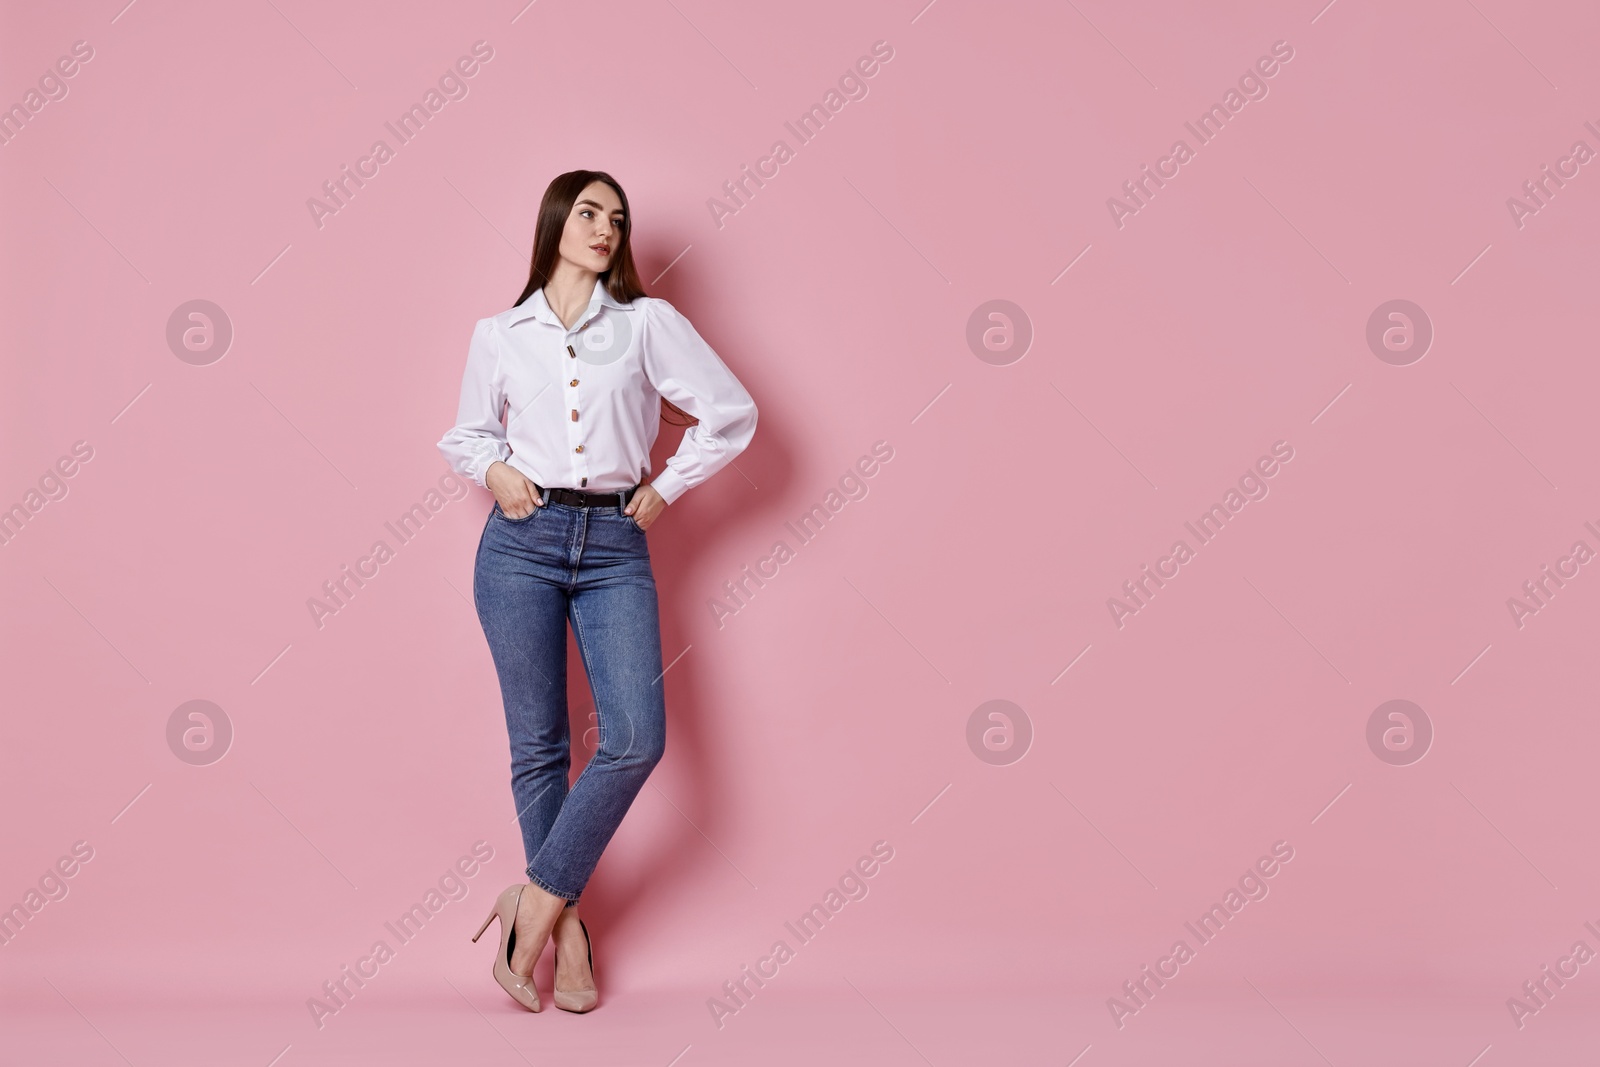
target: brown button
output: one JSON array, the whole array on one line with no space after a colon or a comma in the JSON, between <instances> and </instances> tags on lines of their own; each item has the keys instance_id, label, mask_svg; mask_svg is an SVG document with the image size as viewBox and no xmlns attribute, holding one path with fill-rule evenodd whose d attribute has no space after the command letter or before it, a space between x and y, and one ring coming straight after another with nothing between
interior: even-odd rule
<instances>
[{"instance_id":1,"label":"brown button","mask_svg":"<svg viewBox=\"0 0 1600 1067\"><path fill-rule=\"evenodd\" d=\"M571 409L571 421L578 421L578 411L575 409Z\"/></svg>"},{"instance_id":2,"label":"brown button","mask_svg":"<svg viewBox=\"0 0 1600 1067\"><path fill-rule=\"evenodd\" d=\"M569 384L572 386L576 386L579 384L578 379L572 379Z\"/></svg>"},{"instance_id":3,"label":"brown button","mask_svg":"<svg viewBox=\"0 0 1600 1067\"><path fill-rule=\"evenodd\" d=\"M570 344L567 347L569 354L572 358L576 358L577 355Z\"/></svg>"},{"instance_id":4,"label":"brown button","mask_svg":"<svg viewBox=\"0 0 1600 1067\"><path fill-rule=\"evenodd\" d=\"M580 445L575 447L575 452L579 453L583 452L584 445Z\"/></svg>"}]
</instances>

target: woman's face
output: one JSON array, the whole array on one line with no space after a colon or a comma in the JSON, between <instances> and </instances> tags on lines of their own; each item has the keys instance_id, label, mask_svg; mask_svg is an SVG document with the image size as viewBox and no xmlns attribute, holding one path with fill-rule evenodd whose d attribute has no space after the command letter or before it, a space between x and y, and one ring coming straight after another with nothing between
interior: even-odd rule
<instances>
[{"instance_id":1,"label":"woman's face","mask_svg":"<svg viewBox=\"0 0 1600 1067\"><path fill-rule=\"evenodd\" d=\"M566 223L559 247L559 255L580 268L600 274L609 270L619 249L623 233L623 215L621 201L614 189L604 182L596 181L588 185L575 201Z\"/></svg>"}]
</instances>

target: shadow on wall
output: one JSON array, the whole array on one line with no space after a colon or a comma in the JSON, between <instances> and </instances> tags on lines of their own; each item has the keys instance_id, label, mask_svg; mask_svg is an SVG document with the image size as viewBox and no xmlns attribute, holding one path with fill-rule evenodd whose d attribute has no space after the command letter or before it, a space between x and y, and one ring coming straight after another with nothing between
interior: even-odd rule
<instances>
[{"instance_id":1,"label":"shadow on wall","mask_svg":"<svg viewBox=\"0 0 1600 1067\"><path fill-rule=\"evenodd\" d=\"M762 451L762 484L755 485L731 464L669 508L648 532L651 562L657 585L667 701L667 739L665 757L646 783L634 805L666 803L677 832L650 839L636 858L621 870L605 856L583 895L583 908L620 933L630 915L645 902L706 865L729 869L738 857L724 858L713 843L722 839L722 814L732 809L720 786L727 776L706 758L708 729L702 711L716 696L702 685L699 664L705 657L723 654L714 645L693 647L695 633L703 632L706 592L696 581L699 559L717 556L722 543L749 541L750 532L782 523L763 512L757 490L771 500L779 497L792 465L776 418L764 413L758 438ZM597 737L594 699L575 639L568 639L569 722L573 744L572 782L593 753ZM758 362L747 354L760 352L759 324L725 320L708 322L696 326L761 404ZM665 424L652 449L651 471L659 473L680 445L681 428ZM686 309L718 307L718 293L652 292ZM676 253L655 256L636 248L636 255L666 265ZM753 886L746 873L733 866L727 873Z\"/></svg>"}]
</instances>

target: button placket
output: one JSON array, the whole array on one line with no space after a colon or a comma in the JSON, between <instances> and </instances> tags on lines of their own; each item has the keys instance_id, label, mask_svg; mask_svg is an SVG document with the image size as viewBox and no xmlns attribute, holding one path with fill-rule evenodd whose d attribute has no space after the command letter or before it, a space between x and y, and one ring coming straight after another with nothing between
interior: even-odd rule
<instances>
[{"instance_id":1,"label":"button placket","mask_svg":"<svg viewBox=\"0 0 1600 1067\"><path fill-rule=\"evenodd\" d=\"M582 428L578 425L579 415L576 390L579 384L579 378L573 376L568 382L570 419L568 424L569 442L573 443L573 475L581 487L587 485L587 475L586 464L582 458L585 446L582 437ZM583 333L598 315L600 310L597 306L584 322L575 331L567 330L565 336L565 346L570 360L576 360L578 355L572 344L572 340L576 333Z\"/></svg>"},{"instance_id":2,"label":"button placket","mask_svg":"<svg viewBox=\"0 0 1600 1067\"><path fill-rule=\"evenodd\" d=\"M580 456L584 451L584 444L581 437L582 431L578 425L579 415L577 406L570 407L569 434L569 442L575 442L573 450L574 456ZM582 460L575 458L573 462L573 473L580 486L586 486L587 482L586 466ZM580 380L575 377L569 380L569 389L575 391L569 395L572 405L576 404L576 389ZM566 347L570 359L577 359L577 354L570 341L571 333ZM587 329L587 321L579 330Z\"/></svg>"}]
</instances>

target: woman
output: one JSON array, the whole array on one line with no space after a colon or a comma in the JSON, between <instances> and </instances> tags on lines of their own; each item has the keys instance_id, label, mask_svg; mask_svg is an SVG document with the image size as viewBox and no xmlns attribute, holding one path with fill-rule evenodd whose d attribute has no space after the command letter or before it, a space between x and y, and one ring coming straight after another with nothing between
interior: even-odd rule
<instances>
[{"instance_id":1,"label":"woman","mask_svg":"<svg viewBox=\"0 0 1600 1067\"><path fill-rule=\"evenodd\" d=\"M603 172L578 170L554 178L540 204L529 280L512 310L478 321L471 338L456 424L437 445L454 470L493 492L495 499L477 549L473 595L500 682L511 749L512 789L523 836L528 881L504 890L473 941L498 917L501 937L492 973L515 1002L534 1012L542 1006L530 975L547 941L555 942L555 1003L564 1010L586 1012L597 1002L589 937L576 905L601 854L664 749L665 705L657 596L645 533L686 490L703 482L749 446L758 416L750 395L683 315L664 300L645 296L632 259L629 205L620 184ZM569 791L566 627L571 623L597 707L599 747ZM649 463L663 404L691 417L677 451L652 480Z\"/></svg>"}]
</instances>

